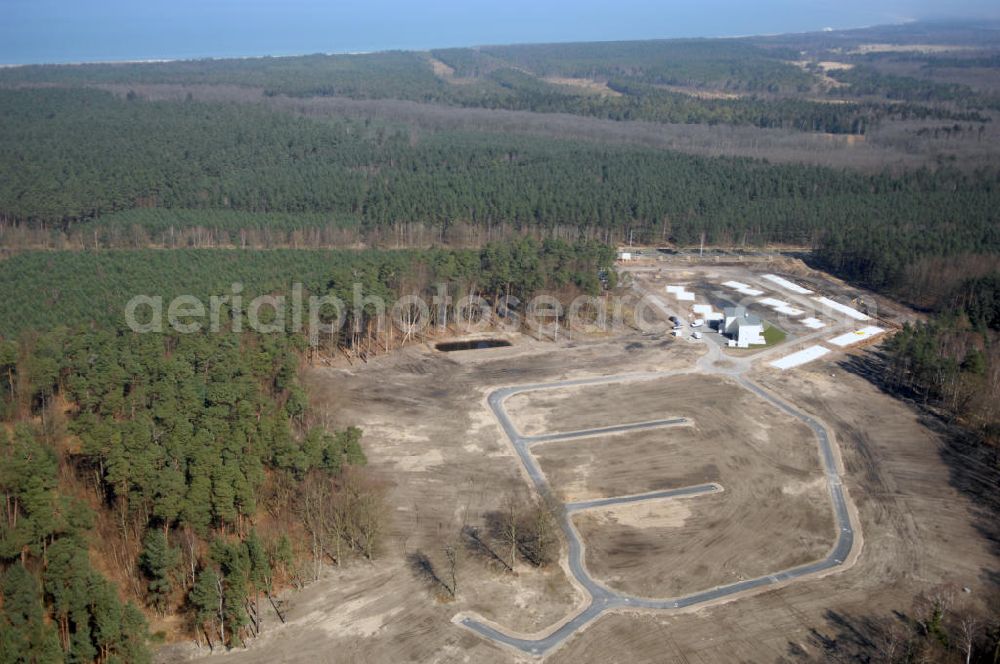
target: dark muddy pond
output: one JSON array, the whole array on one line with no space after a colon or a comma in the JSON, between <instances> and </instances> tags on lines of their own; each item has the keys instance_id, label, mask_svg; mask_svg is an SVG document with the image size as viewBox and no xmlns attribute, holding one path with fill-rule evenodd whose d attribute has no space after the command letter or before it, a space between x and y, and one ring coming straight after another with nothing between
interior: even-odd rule
<instances>
[{"instance_id":1,"label":"dark muddy pond","mask_svg":"<svg viewBox=\"0 0 1000 664\"><path fill-rule=\"evenodd\" d=\"M476 340L471 340L447 342L438 343L435 347L438 351L448 352L468 350L476 350L503 347L508 347L512 345L509 341L498 339L480 339Z\"/></svg>"}]
</instances>

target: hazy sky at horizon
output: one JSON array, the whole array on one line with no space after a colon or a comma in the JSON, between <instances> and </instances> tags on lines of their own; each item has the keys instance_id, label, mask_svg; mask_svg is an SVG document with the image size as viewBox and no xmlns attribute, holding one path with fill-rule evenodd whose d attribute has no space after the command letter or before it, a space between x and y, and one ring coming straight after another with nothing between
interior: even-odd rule
<instances>
[{"instance_id":1,"label":"hazy sky at horizon","mask_svg":"<svg viewBox=\"0 0 1000 664\"><path fill-rule=\"evenodd\" d=\"M408 49L482 44L742 35L819 30L825 27L845 28L941 17L982 17L1000 19L1000 4L993 0L950 0L945 11L937 0L754 0L660 0L617 0L613 2L590 0L423 0L364 0L352 2L309 0L2 0L0 31L0 64L77 61L242 56Z\"/></svg>"}]
</instances>

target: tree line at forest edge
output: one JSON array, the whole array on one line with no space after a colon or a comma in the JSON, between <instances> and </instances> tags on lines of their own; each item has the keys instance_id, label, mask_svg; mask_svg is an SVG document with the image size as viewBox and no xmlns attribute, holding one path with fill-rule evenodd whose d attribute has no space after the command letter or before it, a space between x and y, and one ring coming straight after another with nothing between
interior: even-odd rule
<instances>
[{"instance_id":1,"label":"tree line at forest edge","mask_svg":"<svg viewBox=\"0 0 1000 664\"><path fill-rule=\"evenodd\" d=\"M814 629L809 640L817 652L813 656L797 643L792 650L798 656L795 661L823 663L832 662L878 662L882 664L996 664L1000 659L1000 619L985 619L966 592L953 584L946 583L930 587L915 597L909 611L895 611L888 615L847 615L833 611L827 612L827 622L835 631L830 635ZM994 604L995 615L1000 615L1000 608Z\"/></svg>"},{"instance_id":2,"label":"tree line at forest edge","mask_svg":"<svg viewBox=\"0 0 1000 664\"><path fill-rule=\"evenodd\" d=\"M336 492L345 501L345 549L373 556L379 533L378 519L354 509L362 499L366 509L378 509L379 489L370 478L347 469L364 463L357 428L327 432L308 411L305 396L294 377L299 362L291 339L271 337L131 335L124 332L62 329L3 344L6 421L13 423L12 437L3 432L0 465L6 514L0 536L5 577L32 589L29 616L49 615L40 627L13 612L5 588L1 643L10 643L4 661L52 661L22 646L38 637L38 647L48 648L53 632L66 661L142 661L146 621L131 603L121 605L119 594L144 603L160 614L182 610L193 632L209 641L234 645L260 629L260 594L298 577L295 529L280 524L296 522L295 492L277 488L318 475L337 485ZM90 566L88 550L110 571L117 588ZM130 627L128 632L110 631L120 623Z\"/></svg>"},{"instance_id":3,"label":"tree line at forest edge","mask_svg":"<svg viewBox=\"0 0 1000 664\"><path fill-rule=\"evenodd\" d=\"M57 290L75 281L88 282L88 290L65 292L51 320L30 319L28 300L8 302L3 320L23 320L0 341L0 482L5 499L0 532L0 660L15 662L55 661L148 662L146 617L136 603L159 615L179 613L191 634L206 644L232 647L259 633L275 588L316 578L323 563L340 564L350 556L375 557L386 525L383 481L366 472L359 428L336 429L312 410L297 377L306 341L298 333L134 334L109 312L95 317L83 305L88 300L184 280L205 298L218 286L250 275L246 293L274 293L288 287L287 276L304 274L313 293L336 293L349 302L353 283L361 283L369 296L431 291L437 282L448 282L456 295L472 290L496 299L509 293L525 297L541 289L599 292L598 271L613 262L613 251L601 244L538 243L529 238L478 250L377 252L232 252L228 262L213 251L26 254L4 261L0 270L26 280L55 278ZM514 502L481 532L470 525L463 537L491 550L507 545L503 563L513 571L518 557L540 566L553 560L554 531L544 508ZM362 309L349 312L357 325L368 327L372 313ZM353 342L348 336L328 339L333 345Z\"/></svg>"},{"instance_id":4,"label":"tree line at forest edge","mask_svg":"<svg viewBox=\"0 0 1000 664\"><path fill-rule=\"evenodd\" d=\"M463 296L480 296L495 304L509 294L522 300L542 290L558 295L599 294L603 288L615 286L614 249L594 240L571 243L551 239L540 242L528 237L484 245L481 249L333 250L199 250L195 249L82 252L25 252L0 261L0 286L9 296L0 299L0 339L17 340L25 331L92 325L111 329L123 325L123 310L130 298L141 294L162 296L165 306L178 295L192 295L207 303L210 297L231 294L234 282L240 284L244 311L251 300L259 295L280 294L288 296L294 283L303 285L303 297L333 295L345 304L344 316L353 323L333 333L328 343L357 351L351 341L355 324L366 334L376 309L369 303L356 301L354 290L357 285L363 298L374 297L390 304L400 295L421 295L431 304L438 284L444 284L451 301L446 308L430 306L431 324L442 325L455 321L461 314L455 310ZM290 305L284 309L291 330L293 312Z\"/></svg>"},{"instance_id":5,"label":"tree line at forest edge","mask_svg":"<svg viewBox=\"0 0 1000 664\"><path fill-rule=\"evenodd\" d=\"M994 270L986 275L968 279L955 290L949 300L939 305L940 313L927 322L904 326L887 344L888 362L885 380L894 387L917 397L925 403L942 407L950 417L959 419L990 445L991 453L986 462L1000 469L1000 271ZM1000 508L1000 501L995 494L988 498L994 506Z\"/></svg>"}]
</instances>

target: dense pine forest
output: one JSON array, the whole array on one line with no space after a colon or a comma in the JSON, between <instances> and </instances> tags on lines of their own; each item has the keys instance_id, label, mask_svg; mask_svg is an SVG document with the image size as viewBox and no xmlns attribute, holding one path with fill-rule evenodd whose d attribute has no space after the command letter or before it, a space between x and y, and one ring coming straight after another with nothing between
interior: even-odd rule
<instances>
[{"instance_id":1,"label":"dense pine forest","mask_svg":"<svg viewBox=\"0 0 1000 664\"><path fill-rule=\"evenodd\" d=\"M105 92L63 89L0 92L0 113L5 129L0 156L10 176L0 186L0 212L10 220L63 225L126 208L143 207L236 209L251 212L326 212L380 226L400 221L496 223L617 227L654 224L672 216L683 233L685 217L704 217L764 196L798 198L863 189L890 190L898 186L890 180L870 181L847 174L833 177L822 169L770 168L746 161L693 159L670 153L623 148L598 149L582 144L451 133L419 137L391 127L368 127L349 122L303 119L242 104L154 103L116 98ZM764 233L752 241L781 240Z\"/></svg>"},{"instance_id":2,"label":"dense pine forest","mask_svg":"<svg viewBox=\"0 0 1000 664\"><path fill-rule=\"evenodd\" d=\"M421 223L438 229L437 238L447 242L450 230L463 227L565 230L612 242L630 233L640 241L689 244L705 233L711 242L742 244L783 243L809 246L847 221L860 227L910 225L941 228L961 218L964 235L959 251L985 240L985 250L993 246L999 195L997 170L968 173L952 169L873 175L730 158L703 158L626 146L601 147L577 142L451 132L423 135L397 127L340 120L302 118L249 105L155 102L117 98L105 92L63 89L0 91L0 118L8 129L0 137L0 158L9 176L0 182L0 238L18 237L12 226L50 229L60 238L79 245L135 246L130 226L159 244L176 244L176 233L192 226L225 233L225 244L243 245L239 230L271 229L285 244L293 231L320 230L344 239L344 230L379 231L388 236L401 224ZM187 210L175 215L153 214L143 208ZM137 209L133 216L115 216L114 212ZM239 217L219 210L247 212Z\"/></svg>"},{"instance_id":3,"label":"dense pine forest","mask_svg":"<svg viewBox=\"0 0 1000 664\"><path fill-rule=\"evenodd\" d=\"M359 429L326 430L310 417L303 392L296 382L298 356L290 339L272 337L134 335L111 329L99 331L63 328L4 343L4 421L14 423L12 434L0 433L4 452L0 470L6 502L2 538L7 583L19 594L18 615L8 610L0 641L7 661L52 661L53 643L69 661L143 661L147 623L132 602L143 603L158 614L187 610L194 632L231 644L260 629L259 596L298 574L295 534L282 523L293 519L295 505L269 497L275 485L316 472L340 482L346 466L363 464ZM377 531L354 534L368 556L373 552ZM358 475L354 489L370 493L376 489ZM94 555L116 586L91 565L89 551ZM5 589L5 609L12 599Z\"/></svg>"},{"instance_id":4,"label":"dense pine forest","mask_svg":"<svg viewBox=\"0 0 1000 664\"><path fill-rule=\"evenodd\" d=\"M347 305L350 325L319 340L324 348L369 353L376 313L352 300L354 284L361 284L365 297L432 293L441 282L457 295L472 290L492 299L538 292L599 292L598 272L609 267L615 255L606 245L535 242L531 238L472 251L237 251L198 250L23 254L0 263L1 282L19 297L5 298L0 346L0 482L5 499L0 532L4 609L0 623L0 656L6 661L149 662L147 616L181 615L187 632L208 646L235 646L264 630L262 602L271 603L274 589L315 579L320 565L377 556L385 527L384 481L364 472L363 432L347 423L331 423L313 411L296 375L307 358L305 334L289 326L273 335L246 331L245 310L227 304L222 332L135 334L123 325L122 311L129 296L144 292L202 297L226 293L238 282L244 295L287 294L299 282L308 294L339 296ZM44 289L46 305L39 308L28 283ZM450 305L439 325L460 314ZM390 349L391 337L382 336L375 341Z\"/></svg>"},{"instance_id":5,"label":"dense pine forest","mask_svg":"<svg viewBox=\"0 0 1000 664\"><path fill-rule=\"evenodd\" d=\"M259 251L179 249L175 251L145 250L90 252L29 252L0 261L0 287L10 295L0 302L0 335L14 341L23 333L66 325L75 327L93 325L106 329L123 324L123 309L130 298L138 294L161 295L165 302L185 293L206 301L211 296L231 293L233 283L238 283L245 303L260 295L290 294L293 284L302 284L303 297L333 295L345 302L348 317L367 315L362 310L354 311L354 284L360 284L364 295L390 299L403 295L433 295L438 283L448 286L448 294L456 299L471 291L493 301L508 294L523 299L540 290L597 294L603 288L597 274L609 269L614 260L614 250L598 242L567 243L557 240L538 241L526 239L488 244L479 250L281 250ZM453 310L433 312L454 318Z\"/></svg>"}]
</instances>

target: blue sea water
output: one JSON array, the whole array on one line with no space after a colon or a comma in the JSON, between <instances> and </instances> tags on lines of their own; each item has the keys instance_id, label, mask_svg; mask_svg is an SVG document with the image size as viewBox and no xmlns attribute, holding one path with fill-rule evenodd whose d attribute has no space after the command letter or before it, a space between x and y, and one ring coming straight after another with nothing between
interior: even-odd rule
<instances>
[{"instance_id":1,"label":"blue sea water","mask_svg":"<svg viewBox=\"0 0 1000 664\"><path fill-rule=\"evenodd\" d=\"M408 49L483 44L769 34L892 23L924 17L937 11L932 0L695 0L531 0L359 0L352 2L331 0L0 0L0 64L224 57ZM952 0L948 5L949 16L997 14L996 0Z\"/></svg>"}]
</instances>

